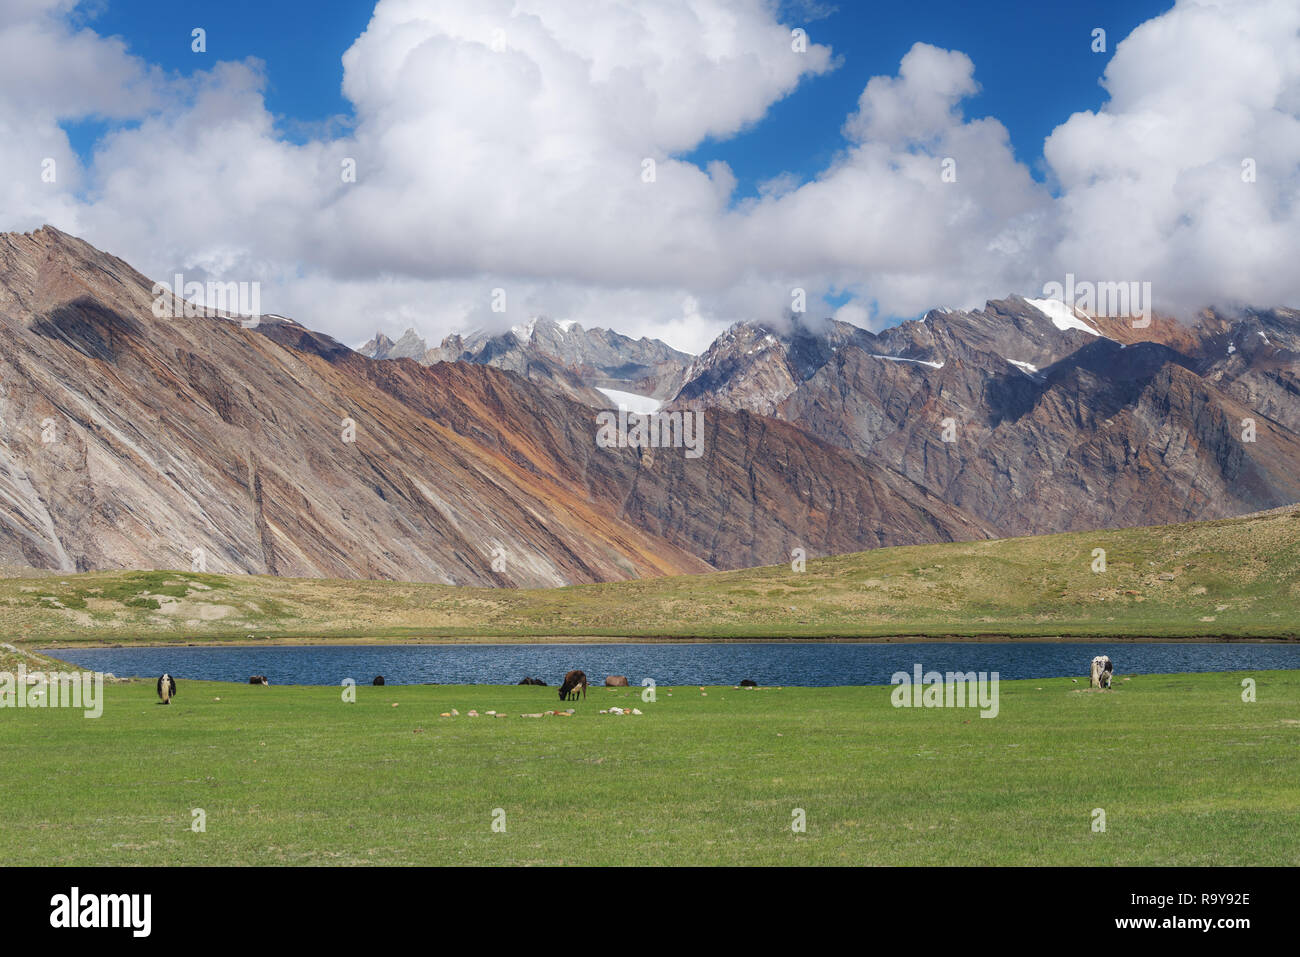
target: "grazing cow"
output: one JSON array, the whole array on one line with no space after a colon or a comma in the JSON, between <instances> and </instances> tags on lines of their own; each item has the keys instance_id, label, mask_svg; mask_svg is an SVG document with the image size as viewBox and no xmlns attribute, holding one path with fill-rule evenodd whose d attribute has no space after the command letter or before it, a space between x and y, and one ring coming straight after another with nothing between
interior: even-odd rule
<instances>
[{"instance_id":1,"label":"grazing cow","mask_svg":"<svg viewBox=\"0 0 1300 957\"><path fill-rule=\"evenodd\" d=\"M1092 659L1090 671L1090 688L1110 689L1113 674L1113 664L1110 658L1104 655L1099 655Z\"/></svg>"},{"instance_id":2,"label":"grazing cow","mask_svg":"<svg viewBox=\"0 0 1300 957\"><path fill-rule=\"evenodd\" d=\"M373 686L385 686L385 680L382 675L375 677L372 683Z\"/></svg>"},{"instance_id":3,"label":"grazing cow","mask_svg":"<svg viewBox=\"0 0 1300 957\"><path fill-rule=\"evenodd\" d=\"M605 680L605 687L628 687L629 683L627 677L623 676L608 676Z\"/></svg>"},{"instance_id":4,"label":"grazing cow","mask_svg":"<svg viewBox=\"0 0 1300 957\"><path fill-rule=\"evenodd\" d=\"M744 679L739 683L741 687L757 687L757 683L751 679Z\"/></svg>"},{"instance_id":5,"label":"grazing cow","mask_svg":"<svg viewBox=\"0 0 1300 957\"><path fill-rule=\"evenodd\" d=\"M163 704L169 704L172 697L176 695L176 683L173 677L169 673L165 673L158 679L157 686L157 692Z\"/></svg>"},{"instance_id":6,"label":"grazing cow","mask_svg":"<svg viewBox=\"0 0 1300 957\"><path fill-rule=\"evenodd\" d=\"M563 683L559 690L559 697L561 701L577 699L580 691L585 701L588 682L587 677L582 670L572 670L566 673Z\"/></svg>"},{"instance_id":7,"label":"grazing cow","mask_svg":"<svg viewBox=\"0 0 1300 957\"><path fill-rule=\"evenodd\" d=\"M526 677L518 683L519 685L540 686L547 687L547 683L543 680L531 677Z\"/></svg>"},{"instance_id":8,"label":"grazing cow","mask_svg":"<svg viewBox=\"0 0 1300 957\"><path fill-rule=\"evenodd\" d=\"M263 675L254 675L249 678L250 685L256 685L269 686L269 680Z\"/></svg>"}]
</instances>

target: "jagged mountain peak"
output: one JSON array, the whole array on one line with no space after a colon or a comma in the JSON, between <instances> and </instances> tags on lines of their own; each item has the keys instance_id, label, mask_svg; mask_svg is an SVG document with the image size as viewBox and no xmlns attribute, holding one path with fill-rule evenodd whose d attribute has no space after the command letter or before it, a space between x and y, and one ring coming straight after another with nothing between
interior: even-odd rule
<instances>
[{"instance_id":1,"label":"jagged mountain peak","mask_svg":"<svg viewBox=\"0 0 1300 957\"><path fill-rule=\"evenodd\" d=\"M421 360L428 350L426 342L414 328L408 328L396 341L381 332L376 332L376 336L355 350L369 358L380 359L392 359L407 358Z\"/></svg>"},{"instance_id":2,"label":"jagged mountain peak","mask_svg":"<svg viewBox=\"0 0 1300 957\"><path fill-rule=\"evenodd\" d=\"M467 362L495 366L523 376L571 398L598 407L608 407L609 399L599 390L611 390L659 399L670 397L679 388L683 372L691 357L647 336L635 339L602 327L585 328L575 320L556 320L540 315L504 331L479 330L448 335L437 347L428 348L424 340L411 330L395 342L380 333L357 350L363 355L377 359L412 358L426 365L442 362Z\"/></svg>"}]
</instances>

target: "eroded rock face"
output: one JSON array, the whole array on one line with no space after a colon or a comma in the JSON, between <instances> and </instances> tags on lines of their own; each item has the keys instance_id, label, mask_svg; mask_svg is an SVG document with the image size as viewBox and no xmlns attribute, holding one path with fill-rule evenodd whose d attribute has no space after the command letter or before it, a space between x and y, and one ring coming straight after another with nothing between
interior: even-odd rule
<instances>
[{"instance_id":1,"label":"eroded rock face","mask_svg":"<svg viewBox=\"0 0 1300 957\"><path fill-rule=\"evenodd\" d=\"M977 537L987 533L981 524L910 482L787 424L742 414L709 413L702 457L688 460L681 449L599 449L594 410L500 368L463 362L425 366L411 360L374 361L283 317L269 317L254 329L224 318L159 319L152 314L152 283L119 260L52 228L0 238L0 563L67 570L200 567L213 572L398 579L486 585L548 586L788 561L793 546L814 555L884 544Z\"/></svg>"},{"instance_id":2,"label":"eroded rock face","mask_svg":"<svg viewBox=\"0 0 1300 957\"><path fill-rule=\"evenodd\" d=\"M780 327L742 324L727 331L695 365L671 407L746 409L780 418L907 478L1005 536L1224 517L1296 501L1300 493L1300 316L1292 310L1253 311L1233 320L1208 312L1192 325L1157 316L1147 329L1116 319L1080 317L1077 324L1059 323L1025 299L1013 298L974 312L938 310L875 335L836 323ZM1253 421L1254 441L1244 439Z\"/></svg>"},{"instance_id":3,"label":"eroded rock face","mask_svg":"<svg viewBox=\"0 0 1300 957\"><path fill-rule=\"evenodd\" d=\"M709 568L708 564L584 499L544 472L525 470L404 406L328 359L351 351L286 321L251 330L220 318L158 319L152 313L151 283L120 261L53 229L0 238L0 416L5 424L0 450L0 562L70 570L162 567L309 576L369 577L502 585L548 585ZM497 372L504 391L518 382Z\"/></svg>"},{"instance_id":4,"label":"eroded rock face","mask_svg":"<svg viewBox=\"0 0 1300 957\"><path fill-rule=\"evenodd\" d=\"M892 474L786 423L745 413L710 410L704 413L703 456L692 460L680 449L597 448L594 442L595 411L532 384L504 376L496 370L468 363L443 363L428 367L409 362L374 362L356 356L344 361L355 375L364 378L405 406L508 459L519 468L552 476L613 514L722 569L789 561L790 549L801 546L811 556L886 545L988 537L989 528L901 476Z\"/></svg>"}]
</instances>

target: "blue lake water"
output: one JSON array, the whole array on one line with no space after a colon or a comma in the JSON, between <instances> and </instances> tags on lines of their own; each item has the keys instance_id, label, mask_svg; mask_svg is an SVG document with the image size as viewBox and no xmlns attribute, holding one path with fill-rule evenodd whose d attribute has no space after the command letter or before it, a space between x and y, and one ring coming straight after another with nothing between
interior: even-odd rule
<instances>
[{"instance_id":1,"label":"blue lake water","mask_svg":"<svg viewBox=\"0 0 1300 957\"><path fill-rule=\"evenodd\" d=\"M911 672L918 662L927 670L998 672L1002 680L1086 675L1093 655L1109 654L1118 675L1243 670L1300 669L1300 644L1245 644L1207 643L1163 644L1010 642L988 643L841 643L755 642L751 643L636 643L576 644L173 647L85 649L57 648L50 652L79 666L123 676L153 677L167 671L179 679L245 681L252 674L265 674L273 684L338 685L347 677L363 684L382 674L389 684L514 684L527 675L556 685L568 669L581 668L596 685L608 675L625 675L634 686L649 677L660 685L735 684L748 677L764 685L821 686L887 684L895 671Z\"/></svg>"}]
</instances>

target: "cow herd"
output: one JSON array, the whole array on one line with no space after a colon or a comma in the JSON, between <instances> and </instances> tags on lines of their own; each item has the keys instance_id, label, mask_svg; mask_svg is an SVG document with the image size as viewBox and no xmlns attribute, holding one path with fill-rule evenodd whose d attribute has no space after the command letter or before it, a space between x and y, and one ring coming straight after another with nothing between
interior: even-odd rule
<instances>
[{"instance_id":1,"label":"cow herd","mask_svg":"<svg viewBox=\"0 0 1300 957\"><path fill-rule=\"evenodd\" d=\"M560 687L559 696L561 700L577 700L580 694L585 700L588 683L587 675L579 669L567 672ZM176 695L176 681L169 673L164 673L157 681L157 693L163 704L169 704L171 698ZM609 687L629 687L629 682L625 676L608 676L604 684ZM264 675L253 675L248 678L249 685L270 686L269 679ZM522 685L547 686L547 682L533 677L526 677L517 684ZM374 686L385 686L384 676L376 676L372 682Z\"/></svg>"},{"instance_id":2,"label":"cow herd","mask_svg":"<svg viewBox=\"0 0 1300 957\"><path fill-rule=\"evenodd\" d=\"M1106 691L1111 688L1115 666L1108 655L1098 655L1092 659L1090 666L1090 687ZM585 673L580 670L571 670L566 673L559 689L559 697L561 701L577 700L581 696L585 700L589 682ZM157 681L157 693L163 704L169 704L172 697L176 696L176 681L169 673L164 673ZM604 683L606 687L630 687L626 676L612 675L607 676ZM517 684L546 687L548 682L530 676L521 680ZM270 682L265 675L255 675L248 678L251 685L269 686ZM739 684L744 687L755 687L757 683L750 679L744 679ZM376 676L373 681L374 686L383 686L385 682L383 676Z\"/></svg>"}]
</instances>

